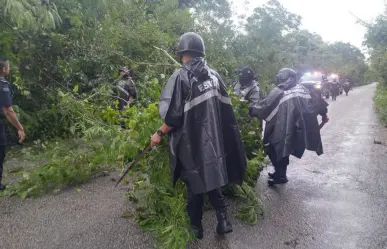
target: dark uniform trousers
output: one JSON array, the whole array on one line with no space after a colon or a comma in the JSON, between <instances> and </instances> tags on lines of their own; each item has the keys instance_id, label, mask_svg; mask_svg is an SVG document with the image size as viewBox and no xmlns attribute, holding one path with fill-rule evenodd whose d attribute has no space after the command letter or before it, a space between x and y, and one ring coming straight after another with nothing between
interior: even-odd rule
<instances>
[{"instance_id":1,"label":"dark uniform trousers","mask_svg":"<svg viewBox=\"0 0 387 249\"><path fill-rule=\"evenodd\" d=\"M3 166L5 158L6 152L6 147L2 145L0 145L0 182L1 184L3 173Z\"/></svg>"},{"instance_id":2,"label":"dark uniform trousers","mask_svg":"<svg viewBox=\"0 0 387 249\"><path fill-rule=\"evenodd\" d=\"M3 77L0 77L0 111L1 109L0 118L0 183L1 183L3 171L3 166L5 157L6 149L5 144L6 146L6 137L4 123L5 117L3 111L1 110L2 108L12 106L12 99L13 93L11 84Z\"/></svg>"},{"instance_id":3,"label":"dark uniform trousers","mask_svg":"<svg viewBox=\"0 0 387 249\"><path fill-rule=\"evenodd\" d=\"M195 195L189 187L189 185L187 185L187 211L192 225L199 226L201 225L202 217L203 216L204 194L197 194ZM209 200L211 204L215 210L222 210L222 211L226 208L225 203L225 199L220 188L218 188L207 193Z\"/></svg>"},{"instance_id":4,"label":"dark uniform trousers","mask_svg":"<svg viewBox=\"0 0 387 249\"><path fill-rule=\"evenodd\" d=\"M287 167L289 164L289 156L284 157L280 159L278 159L274 148L273 147L269 145L270 146L266 147L266 154L267 154L275 169L274 177L277 178L284 178L286 177Z\"/></svg>"}]
</instances>

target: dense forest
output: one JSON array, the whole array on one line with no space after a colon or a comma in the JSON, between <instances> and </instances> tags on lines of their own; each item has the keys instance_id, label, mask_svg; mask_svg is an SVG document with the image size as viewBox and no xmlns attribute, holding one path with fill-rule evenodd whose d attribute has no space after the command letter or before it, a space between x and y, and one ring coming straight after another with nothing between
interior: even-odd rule
<instances>
[{"instance_id":1,"label":"dense forest","mask_svg":"<svg viewBox=\"0 0 387 249\"><path fill-rule=\"evenodd\" d=\"M376 100L380 111L387 119L387 16L380 16L375 24L367 24L368 32L365 42L370 52L370 63L366 63L365 55L356 47L348 43L327 43L317 34L301 29L302 17L288 11L276 0L272 0L254 10L251 16L239 17L240 22L236 23L230 4L227 0L49 0L0 0L0 42L0 54L9 57L11 65L11 73L9 77L15 88L15 108L26 131L27 141L35 144L22 150L35 165L32 169L24 169L18 179L2 195L17 195L23 198L39 195L48 191L56 191L65 185L76 185L103 171L122 169L139 151L148 145L150 136L161 123L157 108L157 103L161 90L169 77L178 66L168 55L174 56L174 50L179 36L188 31L198 32L206 43L208 63L221 74L229 88L236 81L235 68L247 65L256 71L261 85L266 92L271 88L277 71L283 67L292 67L300 73L316 70L328 73L337 73L347 78L357 86L377 79L381 82ZM130 173L134 188L125 196L137 204L136 219L143 230L156 233L159 248L183 248L192 237L187 229L183 185L171 186L168 163L167 148L164 144L152 152ZM254 188L262 166L265 162L260 139L259 121L249 119L247 105L232 95L234 110L238 119L249 161L245 182L242 186L227 186L224 191L242 201L239 211L235 215L250 224L256 224L263 210ZM124 66L131 68L138 92L138 97L134 106L121 113L116 110L117 101L114 86L119 78L118 69ZM129 130L121 131L118 126L120 118L124 118ZM10 141L16 141L13 129L8 127Z\"/></svg>"}]
</instances>

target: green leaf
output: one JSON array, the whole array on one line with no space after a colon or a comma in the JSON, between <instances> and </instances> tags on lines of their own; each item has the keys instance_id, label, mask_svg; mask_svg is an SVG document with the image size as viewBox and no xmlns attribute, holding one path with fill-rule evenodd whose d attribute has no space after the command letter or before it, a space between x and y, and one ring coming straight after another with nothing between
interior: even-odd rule
<instances>
[{"instance_id":1,"label":"green leaf","mask_svg":"<svg viewBox=\"0 0 387 249\"><path fill-rule=\"evenodd\" d=\"M121 216L123 218L130 218L134 217L134 215L133 211L131 211L127 210L123 212Z\"/></svg>"}]
</instances>

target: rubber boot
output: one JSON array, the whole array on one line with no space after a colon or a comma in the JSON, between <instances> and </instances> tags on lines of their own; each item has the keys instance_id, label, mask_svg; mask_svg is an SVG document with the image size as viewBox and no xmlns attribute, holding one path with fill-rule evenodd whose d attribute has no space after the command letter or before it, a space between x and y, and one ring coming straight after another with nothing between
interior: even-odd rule
<instances>
[{"instance_id":1,"label":"rubber boot","mask_svg":"<svg viewBox=\"0 0 387 249\"><path fill-rule=\"evenodd\" d=\"M273 165L274 167L274 172L270 172L266 174L269 176L269 179L273 179L277 177L278 174L279 176L279 172L282 170L280 166L277 166ZM286 176L286 173L285 174Z\"/></svg>"},{"instance_id":2,"label":"rubber boot","mask_svg":"<svg viewBox=\"0 0 387 249\"><path fill-rule=\"evenodd\" d=\"M225 209L216 210L216 214L218 223L217 226L216 231L218 235L223 235L229 233L231 233L233 230L232 225L228 218L227 210L224 208Z\"/></svg>"},{"instance_id":3,"label":"rubber boot","mask_svg":"<svg viewBox=\"0 0 387 249\"><path fill-rule=\"evenodd\" d=\"M279 184L284 184L288 182L288 180L285 176L284 178L275 178L268 180L268 184L271 186L273 186Z\"/></svg>"},{"instance_id":4,"label":"rubber boot","mask_svg":"<svg viewBox=\"0 0 387 249\"><path fill-rule=\"evenodd\" d=\"M273 179L277 177L276 176L275 172L270 172L268 173L269 179ZM286 176L283 178L287 180L287 177Z\"/></svg>"},{"instance_id":5,"label":"rubber boot","mask_svg":"<svg viewBox=\"0 0 387 249\"><path fill-rule=\"evenodd\" d=\"M276 171L274 175L273 173L271 179L268 180L268 184L271 186L273 186L277 184L284 184L288 182L287 176L286 175L287 169L287 165L283 165L276 167ZM270 175L269 176L270 178Z\"/></svg>"},{"instance_id":6,"label":"rubber boot","mask_svg":"<svg viewBox=\"0 0 387 249\"><path fill-rule=\"evenodd\" d=\"M191 230L194 235L196 239L201 240L203 237L203 228L202 224L198 225L192 225L191 223Z\"/></svg>"}]
</instances>

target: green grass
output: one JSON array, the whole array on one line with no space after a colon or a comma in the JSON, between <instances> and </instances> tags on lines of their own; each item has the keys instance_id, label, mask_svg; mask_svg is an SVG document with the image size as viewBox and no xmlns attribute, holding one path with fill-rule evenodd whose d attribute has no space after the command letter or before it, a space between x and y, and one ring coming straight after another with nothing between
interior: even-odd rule
<instances>
[{"instance_id":1,"label":"green grass","mask_svg":"<svg viewBox=\"0 0 387 249\"><path fill-rule=\"evenodd\" d=\"M379 115L381 121L386 127L387 125L387 87L384 86L379 84L376 91L375 98L374 96L375 108L376 110Z\"/></svg>"}]
</instances>

